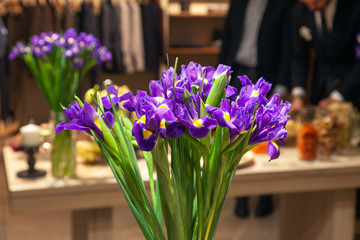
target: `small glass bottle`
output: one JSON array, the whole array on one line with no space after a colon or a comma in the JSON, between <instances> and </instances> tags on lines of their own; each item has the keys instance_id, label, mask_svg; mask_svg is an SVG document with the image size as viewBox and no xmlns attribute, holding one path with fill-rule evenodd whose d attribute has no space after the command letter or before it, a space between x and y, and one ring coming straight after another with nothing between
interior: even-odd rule
<instances>
[{"instance_id":1,"label":"small glass bottle","mask_svg":"<svg viewBox=\"0 0 360 240\"><path fill-rule=\"evenodd\" d=\"M316 159L317 155L318 141L318 132L313 122L315 118L316 106L305 106L300 113L301 125L298 133L297 140L297 147L300 160L312 160Z\"/></svg>"}]
</instances>

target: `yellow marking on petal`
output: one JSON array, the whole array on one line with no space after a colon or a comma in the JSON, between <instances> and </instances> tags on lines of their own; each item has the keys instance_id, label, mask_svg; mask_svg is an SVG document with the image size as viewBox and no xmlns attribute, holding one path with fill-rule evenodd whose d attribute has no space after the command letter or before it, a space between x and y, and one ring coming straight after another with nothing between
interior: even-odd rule
<instances>
[{"instance_id":1,"label":"yellow marking on petal","mask_svg":"<svg viewBox=\"0 0 360 240\"><path fill-rule=\"evenodd\" d=\"M85 45L85 44L82 40L79 44L80 47L84 47Z\"/></svg>"},{"instance_id":2,"label":"yellow marking on petal","mask_svg":"<svg viewBox=\"0 0 360 240\"><path fill-rule=\"evenodd\" d=\"M146 129L143 131L144 139L148 139L151 135L152 133L153 132L147 129Z\"/></svg>"},{"instance_id":3,"label":"yellow marking on petal","mask_svg":"<svg viewBox=\"0 0 360 240\"><path fill-rule=\"evenodd\" d=\"M99 117L97 115L94 120L95 125L99 128L101 129Z\"/></svg>"},{"instance_id":4,"label":"yellow marking on petal","mask_svg":"<svg viewBox=\"0 0 360 240\"><path fill-rule=\"evenodd\" d=\"M273 141L271 141L271 144L272 142L275 147L277 151L279 148L277 144Z\"/></svg>"},{"instance_id":5,"label":"yellow marking on petal","mask_svg":"<svg viewBox=\"0 0 360 240\"><path fill-rule=\"evenodd\" d=\"M155 97L155 99L157 102L158 103L164 99L163 97L159 96L160 97Z\"/></svg>"},{"instance_id":6,"label":"yellow marking on petal","mask_svg":"<svg viewBox=\"0 0 360 240\"><path fill-rule=\"evenodd\" d=\"M165 128L165 123L167 122L163 119L160 124L160 128Z\"/></svg>"},{"instance_id":7,"label":"yellow marking on petal","mask_svg":"<svg viewBox=\"0 0 360 240\"><path fill-rule=\"evenodd\" d=\"M65 39L64 38L60 38L60 40L59 40L61 44L64 44L65 43Z\"/></svg>"},{"instance_id":8,"label":"yellow marking on petal","mask_svg":"<svg viewBox=\"0 0 360 240\"><path fill-rule=\"evenodd\" d=\"M169 107L165 104L160 104L162 105L158 106L158 108L162 108L169 109Z\"/></svg>"},{"instance_id":9,"label":"yellow marking on petal","mask_svg":"<svg viewBox=\"0 0 360 240\"><path fill-rule=\"evenodd\" d=\"M73 44L74 42L74 38L68 38L67 41L69 44Z\"/></svg>"},{"instance_id":10,"label":"yellow marking on petal","mask_svg":"<svg viewBox=\"0 0 360 240\"><path fill-rule=\"evenodd\" d=\"M58 36L56 34L52 34L51 38L54 40L56 40Z\"/></svg>"},{"instance_id":11,"label":"yellow marking on petal","mask_svg":"<svg viewBox=\"0 0 360 240\"><path fill-rule=\"evenodd\" d=\"M198 128L203 127L203 120L201 119L195 119L193 122L194 126Z\"/></svg>"},{"instance_id":12,"label":"yellow marking on petal","mask_svg":"<svg viewBox=\"0 0 360 240\"><path fill-rule=\"evenodd\" d=\"M69 50L67 50L65 54L66 54L66 56L70 57L72 54L73 53Z\"/></svg>"},{"instance_id":13,"label":"yellow marking on petal","mask_svg":"<svg viewBox=\"0 0 360 240\"><path fill-rule=\"evenodd\" d=\"M358 37L357 38L357 42L360 43L360 36Z\"/></svg>"},{"instance_id":14,"label":"yellow marking on petal","mask_svg":"<svg viewBox=\"0 0 360 240\"><path fill-rule=\"evenodd\" d=\"M181 81L182 80L177 80L175 83L175 85Z\"/></svg>"},{"instance_id":15,"label":"yellow marking on petal","mask_svg":"<svg viewBox=\"0 0 360 240\"><path fill-rule=\"evenodd\" d=\"M251 94L251 96L256 97L259 95L258 91L254 90L253 90Z\"/></svg>"},{"instance_id":16,"label":"yellow marking on petal","mask_svg":"<svg viewBox=\"0 0 360 240\"><path fill-rule=\"evenodd\" d=\"M276 126L274 125L272 126L270 127L273 128Z\"/></svg>"},{"instance_id":17,"label":"yellow marking on petal","mask_svg":"<svg viewBox=\"0 0 360 240\"><path fill-rule=\"evenodd\" d=\"M48 36L46 36L45 39L46 40L44 41L51 42L52 38Z\"/></svg>"},{"instance_id":18,"label":"yellow marking on petal","mask_svg":"<svg viewBox=\"0 0 360 240\"><path fill-rule=\"evenodd\" d=\"M208 82L209 81L205 78L201 78L200 80L204 82L206 85Z\"/></svg>"},{"instance_id":19,"label":"yellow marking on petal","mask_svg":"<svg viewBox=\"0 0 360 240\"><path fill-rule=\"evenodd\" d=\"M230 116L228 112L223 112L224 117L225 121L231 121Z\"/></svg>"},{"instance_id":20,"label":"yellow marking on petal","mask_svg":"<svg viewBox=\"0 0 360 240\"><path fill-rule=\"evenodd\" d=\"M240 132L242 133L240 134L244 134L248 132L249 131L244 130Z\"/></svg>"},{"instance_id":21,"label":"yellow marking on petal","mask_svg":"<svg viewBox=\"0 0 360 240\"><path fill-rule=\"evenodd\" d=\"M145 124L146 122L146 116L144 115L139 119L138 119L137 123L141 123Z\"/></svg>"}]
</instances>

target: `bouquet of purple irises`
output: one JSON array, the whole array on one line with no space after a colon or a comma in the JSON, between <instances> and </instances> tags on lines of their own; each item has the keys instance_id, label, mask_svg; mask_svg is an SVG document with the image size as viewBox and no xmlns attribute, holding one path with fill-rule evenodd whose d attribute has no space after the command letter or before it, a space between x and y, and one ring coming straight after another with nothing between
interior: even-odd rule
<instances>
[{"instance_id":1,"label":"bouquet of purple irises","mask_svg":"<svg viewBox=\"0 0 360 240\"><path fill-rule=\"evenodd\" d=\"M240 91L229 85L231 70L229 66L219 65L216 69L210 66L204 67L191 61L187 66L183 65L180 74L176 74L176 65L163 72L159 81L150 81L149 92L140 91L118 95L118 89L112 86L107 86L108 96L97 96L96 109L86 102L81 102L77 97L64 112L68 120L57 125L56 132L67 130L85 131L92 134L108 162L119 185L146 239L179 239L183 240L196 239L213 239L220 214L228 190L242 156L256 145L265 142L269 142L267 150L271 160L279 157L279 148L275 141L284 142L287 133L285 126L290 117L288 113L291 103L281 101L278 94L266 99L266 95L270 90L272 85L261 78L254 85L247 76L238 76L243 86ZM149 178L145 182L149 182L151 194L149 199L142 174L141 176L133 145L141 149L148 166ZM131 112L136 112L137 120L133 123L121 115L122 107ZM163 230L162 218L165 222L166 234ZM154 173L157 181L153 179Z\"/></svg>"},{"instance_id":2,"label":"bouquet of purple irises","mask_svg":"<svg viewBox=\"0 0 360 240\"><path fill-rule=\"evenodd\" d=\"M56 124L64 120L63 110L61 104L66 106L70 104L81 82L88 71L97 64L103 64L112 59L112 55L105 47L101 46L99 40L92 35L83 32L79 34L73 29L69 29L62 34L51 32L34 35L26 45L22 42L18 42L9 55L9 59L13 59L19 56L24 60L34 78L45 97L53 112ZM75 151L73 147L71 132L65 132L55 136L53 143L51 156L52 160L52 174L56 177L73 177L76 173L76 160Z\"/></svg>"},{"instance_id":3,"label":"bouquet of purple irises","mask_svg":"<svg viewBox=\"0 0 360 240\"><path fill-rule=\"evenodd\" d=\"M101 46L99 40L92 35L83 32L79 34L73 29L68 29L63 35L53 32L47 32L32 36L29 43L18 42L9 55L9 59L11 60L19 56L23 59L36 80L39 87L46 98L52 110L57 112L62 110L60 103L63 104L70 104L77 90L82 79L89 70L97 64L103 64L112 59L111 53L106 48Z\"/></svg>"}]
</instances>

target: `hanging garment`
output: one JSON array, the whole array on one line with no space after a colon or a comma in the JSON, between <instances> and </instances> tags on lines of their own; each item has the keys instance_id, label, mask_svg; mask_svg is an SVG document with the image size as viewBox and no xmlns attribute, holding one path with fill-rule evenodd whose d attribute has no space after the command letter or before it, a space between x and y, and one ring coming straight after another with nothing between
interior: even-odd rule
<instances>
[{"instance_id":1,"label":"hanging garment","mask_svg":"<svg viewBox=\"0 0 360 240\"><path fill-rule=\"evenodd\" d=\"M153 3L141 3L141 10L143 29L143 36L145 55L145 63L147 71L154 71L158 70L159 64L159 44L158 46L159 40L159 34L157 33L158 25L158 11L157 6Z\"/></svg>"},{"instance_id":2,"label":"hanging garment","mask_svg":"<svg viewBox=\"0 0 360 240\"><path fill-rule=\"evenodd\" d=\"M140 72L145 70L145 63L144 48L143 29L141 11L140 7L138 3L134 1L130 1L129 4L131 22L130 26L132 27L131 36L132 41L130 45L131 49L131 51L132 61L136 71Z\"/></svg>"},{"instance_id":3,"label":"hanging garment","mask_svg":"<svg viewBox=\"0 0 360 240\"><path fill-rule=\"evenodd\" d=\"M133 39L131 38L132 34L131 33L132 29L130 29L131 23L130 8L128 4L126 2L120 1L119 10L120 8L120 24L119 24L121 40L121 47L123 54L123 59L124 69L126 73L130 74L135 72L135 68L132 62L132 53L131 55L132 43Z\"/></svg>"},{"instance_id":4,"label":"hanging garment","mask_svg":"<svg viewBox=\"0 0 360 240\"><path fill-rule=\"evenodd\" d=\"M104 70L108 71L119 72L124 72L123 57L121 46L122 46L120 34L120 10L119 6L114 6L110 0L102 3L101 8L101 40L103 45L107 47L112 54L112 61L107 63L104 67Z\"/></svg>"}]
</instances>

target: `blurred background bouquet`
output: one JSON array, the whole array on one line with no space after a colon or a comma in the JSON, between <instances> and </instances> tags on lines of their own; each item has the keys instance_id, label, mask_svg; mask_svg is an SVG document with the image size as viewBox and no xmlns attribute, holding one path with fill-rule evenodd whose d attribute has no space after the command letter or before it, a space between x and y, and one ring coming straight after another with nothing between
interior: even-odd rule
<instances>
[{"instance_id":1,"label":"blurred background bouquet","mask_svg":"<svg viewBox=\"0 0 360 240\"><path fill-rule=\"evenodd\" d=\"M82 32L78 34L74 29L69 29L62 34L53 32L46 32L32 36L29 43L18 42L9 55L9 59L13 59L20 56L26 64L51 108L56 124L64 120L62 105L66 106L70 104L79 87L81 82L88 71L97 64L103 64L112 59L112 56L106 47L101 46L100 41L91 34ZM76 159L71 132L65 132L56 135L53 141L51 159L52 157L52 174L56 177L71 177L75 175L75 169Z\"/></svg>"},{"instance_id":2,"label":"blurred background bouquet","mask_svg":"<svg viewBox=\"0 0 360 240\"><path fill-rule=\"evenodd\" d=\"M150 80L149 92L138 90L136 94L129 92L121 95L117 86L107 85L107 95L103 96L97 93L96 107L77 98L64 111L68 120L58 124L55 133L61 133L65 130L84 131L92 135L112 170L126 200L146 239L177 239L181 240L196 239L213 239L228 189L243 156L254 147L265 142L269 160L278 158L280 151L275 141L284 142L287 133L285 129L289 116L290 103L281 101L278 93L267 99L266 95L270 90L272 85L261 78L254 85L247 76L238 76L243 86L240 91L229 85L231 70L229 66L219 65L216 69L210 66L203 67L193 62L181 66L181 74L176 73L176 61L175 68L171 67L162 73L160 81ZM147 164L148 176L142 175L134 148L140 149ZM133 122L124 114L122 108L135 113L137 119ZM148 195L146 185L151 189Z\"/></svg>"}]
</instances>

